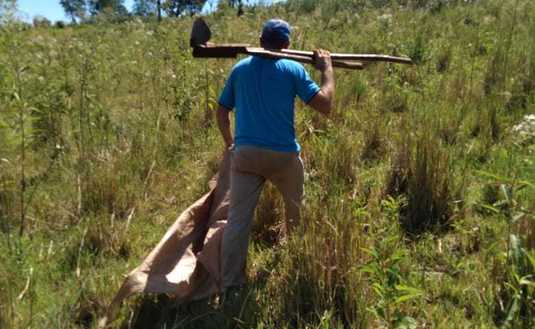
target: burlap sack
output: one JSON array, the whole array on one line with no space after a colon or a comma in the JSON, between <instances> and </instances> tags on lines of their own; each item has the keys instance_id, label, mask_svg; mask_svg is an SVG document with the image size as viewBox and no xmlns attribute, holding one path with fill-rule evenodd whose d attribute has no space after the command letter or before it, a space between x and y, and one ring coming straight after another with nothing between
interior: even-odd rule
<instances>
[{"instance_id":1,"label":"burlap sack","mask_svg":"<svg viewBox=\"0 0 535 329\"><path fill-rule=\"evenodd\" d=\"M160 241L139 266L129 273L107 310L106 314L99 322L99 327L104 328L107 323L115 318L121 304L124 299L136 293L164 293L172 295L180 302L204 298L219 292L220 288L220 258L222 234L227 218L229 204L230 174L230 152L225 152L217 175L211 180L209 192L203 196L183 212L168 230Z\"/></svg>"}]
</instances>

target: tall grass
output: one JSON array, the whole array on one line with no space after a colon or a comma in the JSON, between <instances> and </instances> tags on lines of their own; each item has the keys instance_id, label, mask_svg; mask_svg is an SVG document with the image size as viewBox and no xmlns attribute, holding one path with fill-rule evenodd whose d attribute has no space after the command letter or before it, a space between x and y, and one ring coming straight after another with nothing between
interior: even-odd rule
<instances>
[{"instance_id":1,"label":"tall grass","mask_svg":"<svg viewBox=\"0 0 535 329\"><path fill-rule=\"evenodd\" d=\"M533 143L517 143L511 127L535 109L535 49L533 42L535 7L531 1L411 1L335 0L331 1L291 1L271 7L251 6L239 19L229 7L206 17L214 32L214 42L256 42L262 22L274 16L287 19L294 25L293 42L296 48L324 47L333 51L373 52L412 56L418 64L411 67L388 64L373 64L363 72L336 71L336 109L329 120L298 104L296 123L306 169L304 221L287 239L281 239L283 207L275 188L267 186L257 208L248 268L249 285L239 293L234 307L222 306L216 299L177 306L167 297L137 297L126 303L112 328L265 328L494 327L531 328L533 315L533 210L535 173ZM207 189L207 183L215 171L223 147L212 114L219 93L233 61L193 59L188 51L192 18L165 19L159 24L133 19L120 23L96 22L92 25L31 29L15 25L3 26L0 38L0 328L90 328L122 280L122 276L137 265L180 212Z\"/></svg>"}]
</instances>

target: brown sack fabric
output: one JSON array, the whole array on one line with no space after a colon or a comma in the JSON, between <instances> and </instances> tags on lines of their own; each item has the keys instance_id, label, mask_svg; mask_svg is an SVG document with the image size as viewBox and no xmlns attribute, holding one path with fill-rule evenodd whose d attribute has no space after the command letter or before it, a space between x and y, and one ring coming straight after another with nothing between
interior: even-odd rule
<instances>
[{"instance_id":1,"label":"brown sack fabric","mask_svg":"<svg viewBox=\"0 0 535 329\"><path fill-rule=\"evenodd\" d=\"M123 300L136 293L165 293L175 296L179 302L204 298L219 292L220 288L220 260L222 233L227 220L229 204L230 180L230 152L226 151L224 155L218 173L210 183L210 191L185 210L168 230L160 241L138 267L129 273L107 310L106 316L99 321L99 328L105 327L107 322L114 319Z\"/></svg>"}]
</instances>

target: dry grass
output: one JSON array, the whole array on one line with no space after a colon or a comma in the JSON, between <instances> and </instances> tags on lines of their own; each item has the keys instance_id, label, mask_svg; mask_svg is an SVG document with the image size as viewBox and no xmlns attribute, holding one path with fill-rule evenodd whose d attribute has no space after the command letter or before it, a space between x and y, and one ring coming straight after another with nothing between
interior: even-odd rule
<instances>
[{"instance_id":1,"label":"dry grass","mask_svg":"<svg viewBox=\"0 0 535 329\"><path fill-rule=\"evenodd\" d=\"M304 223L284 244L277 240L284 207L275 188L266 185L258 209L250 251L249 284L240 294L235 310L225 310L211 300L178 306L164 297L134 298L124 306L114 328L266 328L493 327L501 324L516 328L529 328L530 298L533 270L526 262L530 257L511 258L513 235L518 237L518 249L533 256L533 186L523 183L535 181L533 144L516 145L510 128L534 108L535 49L533 42L535 7L527 0L461 2L457 1L294 1L276 6L247 8L242 18L225 9L207 17L215 32L214 41L256 43L256 32L269 16L283 17L295 25L295 48L323 47L335 51L373 52L413 56L417 66L376 64L361 72L337 71L336 109L329 121L298 105L296 122L306 168ZM152 248L179 213L204 192L220 158L222 145L212 114L225 77L233 62L229 60L192 60L187 39L192 19L184 16L158 25L133 19L116 25L108 22L60 29L1 27L0 42L0 88L0 328L90 328L123 277ZM22 197L24 201L24 234L19 238Z\"/></svg>"}]
</instances>

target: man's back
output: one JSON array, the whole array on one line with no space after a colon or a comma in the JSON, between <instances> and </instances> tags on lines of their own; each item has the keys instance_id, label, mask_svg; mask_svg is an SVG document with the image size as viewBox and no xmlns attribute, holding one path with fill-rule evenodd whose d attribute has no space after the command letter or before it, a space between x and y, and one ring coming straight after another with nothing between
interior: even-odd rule
<instances>
[{"instance_id":1,"label":"man's back","mask_svg":"<svg viewBox=\"0 0 535 329\"><path fill-rule=\"evenodd\" d=\"M249 236L255 208L263 186L266 180L271 181L282 194L285 206L287 233L299 222L304 183L304 168L299 153L300 147L295 139L294 120L294 102L296 94L306 103L319 112L328 115L331 109L334 92L334 79L330 54L322 49L314 52L315 66L321 73L321 88L312 81L302 65L292 61L281 59L276 60L257 57L250 57L240 61L233 69L220 97L216 117L226 147L232 150L230 201L228 221L223 232L221 257L222 289L243 284L246 280L245 269ZM271 19L264 25L260 39L260 45L267 49L285 49L289 47L290 27L288 23L279 19ZM234 137L230 130L230 116L228 112L235 108L236 127ZM238 146L232 149L232 144Z\"/></svg>"},{"instance_id":2,"label":"man's back","mask_svg":"<svg viewBox=\"0 0 535 329\"><path fill-rule=\"evenodd\" d=\"M219 100L220 104L228 109L236 108L236 135L234 140L235 146L248 145L261 147L276 151L293 152L300 152L300 147L295 138L294 119L294 101L297 94L306 104L321 90L318 86L310 77L302 65L293 61L282 59L275 60L258 57L247 57L235 65L232 71Z\"/></svg>"}]
</instances>

